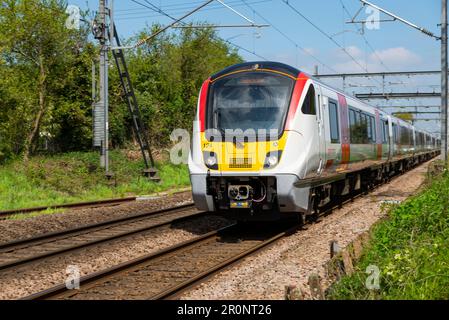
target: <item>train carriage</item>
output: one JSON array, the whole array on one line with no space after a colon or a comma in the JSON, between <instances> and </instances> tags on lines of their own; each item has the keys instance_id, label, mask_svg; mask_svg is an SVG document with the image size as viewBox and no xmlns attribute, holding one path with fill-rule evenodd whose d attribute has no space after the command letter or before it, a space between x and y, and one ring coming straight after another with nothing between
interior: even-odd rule
<instances>
[{"instance_id":1,"label":"train carriage","mask_svg":"<svg viewBox=\"0 0 449 320\"><path fill-rule=\"evenodd\" d=\"M230 67L212 76L204 82L200 93L189 161L189 166L193 197L197 207L202 210L226 212L236 218L247 219L278 218L292 212L302 217L315 213L319 207L355 190L367 189L375 183L389 178L392 174L403 171L438 154L440 143L438 139L402 120L387 114L338 90L332 88L291 66L274 62L249 62Z\"/></svg>"}]
</instances>

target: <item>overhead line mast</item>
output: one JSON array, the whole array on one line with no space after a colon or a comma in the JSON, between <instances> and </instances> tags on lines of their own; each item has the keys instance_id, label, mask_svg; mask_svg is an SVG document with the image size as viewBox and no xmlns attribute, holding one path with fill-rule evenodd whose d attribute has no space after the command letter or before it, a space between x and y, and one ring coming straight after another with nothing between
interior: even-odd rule
<instances>
[{"instance_id":1,"label":"overhead line mast","mask_svg":"<svg viewBox=\"0 0 449 320\"><path fill-rule=\"evenodd\" d=\"M209 0L200 5L178 19L169 16L146 0L144 1L154 8L147 7L170 17L174 22L141 40L133 46L122 47L120 41L114 22L113 13L114 0L99 0L99 12L98 17L92 22L92 31L96 39L99 40L101 46L100 53L100 66L99 71L100 83L99 102L96 101L96 68L94 62L92 69L92 90L94 125L94 139L93 143L95 147L100 147L101 153L100 165L105 168L107 178L112 178L113 174L110 170L109 159L109 121L108 117L109 109L108 93L109 63L108 55L110 50L112 51L127 104L132 117L132 123L142 154L146 169L144 170L144 174L152 180L157 181L161 180L159 179L151 151L146 129L140 111L126 63L124 49L133 49L138 47L151 40L161 33L175 26L180 23L184 24L183 20L215 1L234 12L252 24L244 26L247 27L263 27L267 25L257 25L251 20L246 17L220 0ZM238 48L253 54L265 60L265 58L244 48L225 40L224 41ZM114 39L116 43L115 47L111 46ZM141 5L144 5L137 1L131 0Z\"/></svg>"},{"instance_id":2,"label":"overhead line mast","mask_svg":"<svg viewBox=\"0 0 449 320\"><path fill-rule=\"evenodd\" d=\"M441 115L441 141L442 139L441 148L442 146L441 152L446 165L448 165L448 153L449 149L448 138L448 46L448 31L447 0L442 0L441 5L441 36L439 37L425 28L420 27L413 23L372 3L365 0L358 0L365 6L369 6L393 18L393 21L399 21L419 31L428 36L441 41ZM355 16L349 23L367 23L365 22L355 21L355 19L361 10Z\"/></svg>"}]
</instances>

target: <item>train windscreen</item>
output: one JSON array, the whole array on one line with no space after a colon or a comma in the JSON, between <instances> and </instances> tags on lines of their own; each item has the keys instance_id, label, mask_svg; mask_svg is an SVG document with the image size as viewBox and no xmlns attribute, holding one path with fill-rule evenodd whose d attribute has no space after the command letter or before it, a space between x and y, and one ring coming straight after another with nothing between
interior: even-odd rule
<instances>
[{"instance_id":1,"label":"train windscreen","mask_svg":"<svg viewBox=\"0 0 449 320\"><path fill-rule=\"evenodd\" d=\"M210 88L207 116L208 129L218 129L224 133L228 130L244 130L242 131L253 130L256 134L262 129L281 134L291 98L294 85L294 79L286 76L270 72L256 71L258 72L245 72L226 76L213 82Z\"/></svg>"}]
</instances>

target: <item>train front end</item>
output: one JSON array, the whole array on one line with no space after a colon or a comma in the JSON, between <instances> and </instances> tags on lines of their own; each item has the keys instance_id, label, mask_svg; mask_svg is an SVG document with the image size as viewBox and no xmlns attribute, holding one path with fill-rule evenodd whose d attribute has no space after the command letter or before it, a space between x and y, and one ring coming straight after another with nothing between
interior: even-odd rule
<instances>
[{"instance_id":1,"label":"train front end","mask_svg":"<svg viewBox=\"0 0 449 320\"><path fill-rule=\"evenodd\" d=\"M200 93L197 116L194 126L191 150L189 158L189 166L193 197L196 205L201 210L226 212L239 218L279 216L280 212L304 211L307 206L309 195L307 190L297 190L293 187L306 167L307 157L303 151L309 142L305 141L299 131L295 129L295 115L306 84L309 79L297 70L282 64L262 62L258 63L245 63L231 67L211 77L203 85Z\"/></svg>"}]
</instances>

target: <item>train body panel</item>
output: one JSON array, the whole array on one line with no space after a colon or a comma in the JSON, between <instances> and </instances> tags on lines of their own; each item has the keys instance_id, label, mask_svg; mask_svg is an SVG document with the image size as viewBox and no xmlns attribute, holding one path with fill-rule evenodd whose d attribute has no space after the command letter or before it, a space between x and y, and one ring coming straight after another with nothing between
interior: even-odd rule
<instances>
[{"instance_id":1,"label":"train body panel","mask_svg":"<svg viewBox=\"0 0 449 320\"><path fill-rule=\"evenodd\" d=\"M439 140L403 121L326 85L302 72L284 64L268 62L254 62L233 66L213 76L205 82L201 90L196 120L194 126L189 166L194 201L200 210L237 212L241 215L261 216L268 212L280 216L284 212L310 213L317 205L321 205L333 197L343 195L353 189L362 187L367 183L365 175L369 174L370 179L380 179L393 170L402 170L404 166L415 164L424 157L438 152Z\"/></svg>"}]
</instances>

